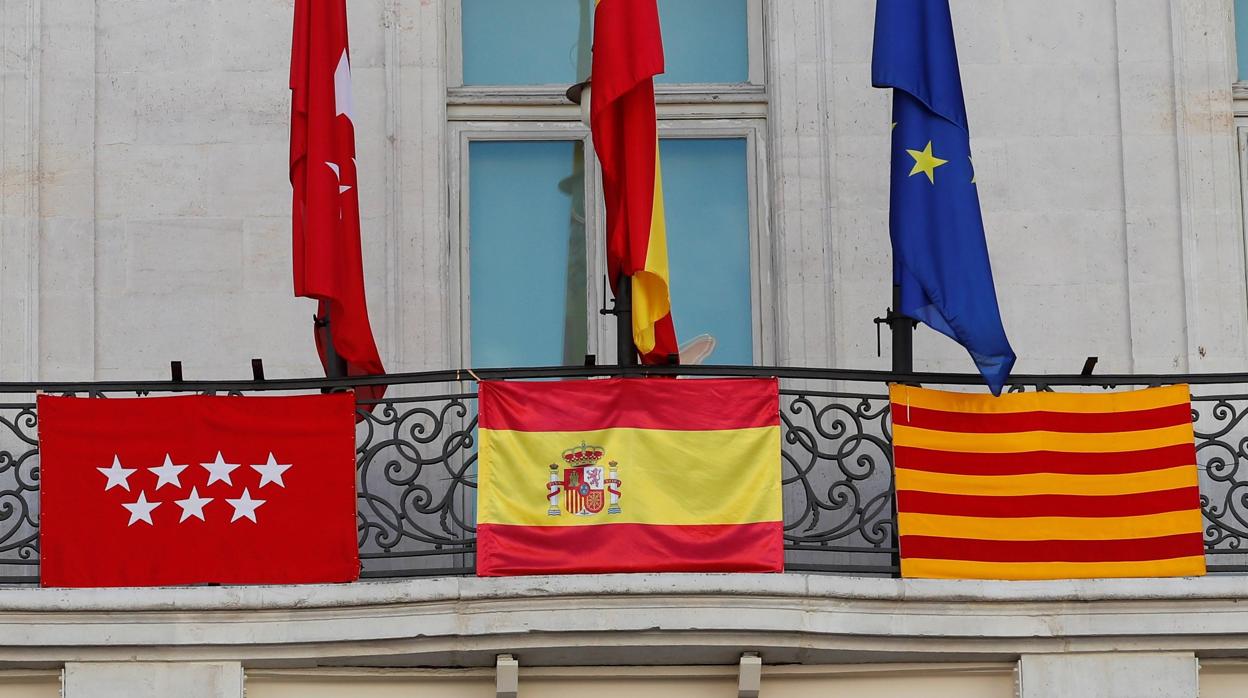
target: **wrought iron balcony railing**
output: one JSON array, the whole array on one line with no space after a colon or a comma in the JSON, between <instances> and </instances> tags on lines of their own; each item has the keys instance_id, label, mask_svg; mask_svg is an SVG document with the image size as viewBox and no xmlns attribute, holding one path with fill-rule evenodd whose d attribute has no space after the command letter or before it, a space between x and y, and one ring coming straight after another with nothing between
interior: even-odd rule
<instances>
[{"instance_id":1,"label":"wrought iron balcony railing","mask_svg":"<svg viewBox=\"0 0 1248 698\"><path fill-rule=\"evenodd\" d=\"M775 376L781 379L782 460L787 570L885 576L898 574L892 473L891 428L887 383L904 382L934 387L981 384L978 376L798 368L721 366L641 368L594 367L458 370L349 379L122 383L0 383L0 583L36 583L38 578L39 470L36 392L104 398L196 392L214 394L290 393L344 389L369 382L390 385L384 400L359 405L364 417L357 430L358 531L364 578L472 574L475 553L476 379L587 378L612 375ZM1248 374L1073 376L1017 376L1011 380L1010 390L1098 390L1181 383L1191 384L1203 507L1205 545L1211 573L1248 573Z\"/></svg>"}]
</instances>

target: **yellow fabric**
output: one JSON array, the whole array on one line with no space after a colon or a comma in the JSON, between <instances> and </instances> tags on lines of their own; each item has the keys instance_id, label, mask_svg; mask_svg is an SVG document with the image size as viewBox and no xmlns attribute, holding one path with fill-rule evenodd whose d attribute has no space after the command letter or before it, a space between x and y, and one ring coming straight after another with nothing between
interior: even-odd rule
<instances>
[{"instance_id":1,"label":"yellow fabric","mask_svg":"<svg viewBox=\"0 0 1248 698\"><path fill-rule=\"evenodd\" d=\"M676 431L618 428L585 432L529 432L483 429L479 430L479 487L478 522L534 526L578 526L612 523L691 525L753 523L782 520L779 426L713 431ZM608 514L606 508L597 514L549 516L547 496L551 462L558 466L557 477L563 479L562 451L582 443L602 447L604 455L598 464L607 468L609 461L617 461L621 495L619 514Z\"/></svg>"},{"instance_id":2,"label":"yellow fabric","mask_svg":"<svg viewBox=\"0 0 1248 698\"><path fill-rule=\"evenodd\" d=\"M1162 560L1138 562L1098 562L1094 563L1050 562L1003 563L913 558L902 558L901 563L902 577L912 577L952 579L989 579L1020 580L1131 577L1156 577L1201 576L1207 572L1203 555Z\"/></svg>"},{"instance_id":3,"label":"yellow fabric","mask_svg":"<svg viewBox=\"0 0 1248 698\"><path fill-rule=\"evenodd\" d=\"M1200 532L1203 526L1200 510L1192 510L1137 516L1087 518L1083 517L1037 517L999 518L954 516L914 513L899 513L899 527L910 535L1005 541L1060 540L1112 540L1159 537Z\"/></svg>"},{"instance_id":4,"label":"yellow fabric","mask_svg":"<svg viewBox=\"0 0 1248 698\"><path fill-rule=\"evenodd\" d=\"M1046 392L1008 393L998 397L975 393L957 393L920 388L903 385L891 385L890 400L901 410L906 406L971 414L989 414L1040 411L1082 413L1143 410L1188 403L1191 398L1188 385L1177 385L1118 393L1052 393Z\"/></svg>"},{"instance_id":5,"label":"yellow fabric","mask_svg":"<svg viewBox=\"0 0 1248 698\"><path fill-rule=\"evenodd\" d=\"M935 450L968 453L1010 453L1034 451L1049 451L1069 453L1096 453L1144 450L1180 444L1191 444L1194 437L1192 424L1182 424L1169 427L1128 432L1085 433L1040 431L996 433L974 433L938 431L899 425L894 427L894 441L895 445Z\"/></svg>"},{"instance_id":6,"label":"yellow fabric","mask_svg":"<svg viewBox=\"0 0 1248 698\"><path fill-rule=\"evenodd\" d=\"M1116 495L1160 491L1198 486L1195 466L1186 465L1166 469L1137 473L1102 475L1077 475L1044 473L991 476L970 476L901 469L896 469L897 489L904 490L948 494L987 496L1061 495Z\"/></svg>"},{"instance_id":7,"label":"yellow fabric","mask_svg":"<svg viewBox=\"0 0 1248 698\"><path fill-rule=\"evenodd\" d=\"M940 514L900 511L897 525L903 541L902 576L907 577L1014 580L1072 578L1185 576L1206 574L1204 555L1159 560L1088 562L994 562L904 557L906 536L1005 542L981 548L986 552L975 557L1021 557L1025 558L1062 557L1061 553L1004 554L1011 542L1054 541L1058 550L1062 541L1095 541L1090 547L1117 541L1136 541L1140 558L1150 555L1145 539L1187 535L1195 542L1182 552L1197 552L1204 521L1194 493L1189 510L1111 517L1061 516L1067 512L1047 507L1013 512L1055 514L1051 516L1007 517L964 516L955 504L940 509ZM901 491L993 498L996 503L1009 507L1009 497L1036 495L1094 496L1109 497L1198 487L1198 469L1194 462L1162 469L1116 474L1045 473L965 475L896 468L896 488ZM1075 432L1038 430L1003 433L976 433L895 425L894 444L947 453L1004 454L1044 451L1073 454L1118 453L1193 444L1193 425L1176 412L1173 426L1129 431ZM1016 393L995 398L985 394L954 393L897 385L890 387L893 414L904 423L909 407L971 416L1041 412L1083 415L1093 425L1099 414L1141 411L1190 404L1190 391L1186 384L1121 393ZM957 557L961 553L955 544L924 552Z\"/></svg>"},{"instance_id":8,"label":"yellow fabric","mask_svg":"<svg viewBox=\"0 0 1248 698\"><path fill-rule=\"evenodd\" d=\"M645 268L632 276L633 328L634 340L639 352L644 355L653 351L656 345L655 323L671 312L668 254L666 238L665 213L660 160L656 141L656 155L651 228L648 243Z\"/></svg>"}]
</instances>

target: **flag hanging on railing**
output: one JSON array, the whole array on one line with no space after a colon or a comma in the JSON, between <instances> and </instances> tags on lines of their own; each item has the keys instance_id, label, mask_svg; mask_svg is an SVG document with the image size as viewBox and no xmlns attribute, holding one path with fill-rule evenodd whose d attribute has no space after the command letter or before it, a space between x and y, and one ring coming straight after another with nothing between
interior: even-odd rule
<instances>
[{"instance_id":1,"label":"flag hanging on railing","mask_svg":"<svg viewBox=\"0 0 1248 698\"><path fill-rule=\"evenodd\" d=\"M871 81L875 87L894 88L891 162L890 234L893 250L893 283L901 288L898 311L952 338L968 351L994 394L999 394L1016 360L1003 327L992 276L971 157L968 127L948 0L878 0Z\"/></svg>"},{"instance_id":2,"label":"flag hanging on railing","mask_svg":"<svg viewBox=\"0 0 1248 698\"><path fill-rule=\"evenodd\" d=\"M316 328L315 338L319 354L327 369L327 346L331 338L334 351L346 362L348 376L385 374L368 317L363 268L353 106L345 0L296 0L290 76L292 111L290 146L290 178L293 189L293 262L295 295L318 299L318 317L329 319L328 336L323 327ZM380 399L385 386L365 386L357 389L365 398Z\"/></svg>"},{"instance_id":3,"label":"flag hanging on railing","mask_svg":"<svg viewBox=\"0 0 1248 698\"><path fill-rule=\"evenodd\" d=\"M1189 390L1186 385L1107 394L1019 393L998 397L945 392L898 385L890 390L902 576L907 577L1002 579L1193 576L1205 574L1202 520Z\"/></svg>"},{"instance_id":4,"label":"flag hanging on railing","mask_svg":"<svg viewBox=\"0 0 1248 698\"><path fill-rule=\"evenodd\" d=\"M621 275L630 276L634 342L644 364L665 363L679 352L671 312L666 233L653 78L664 71L664 58L656 0L598 0L595 11L592 69L591 127L596 153L601 164L606 215L608 276L616 295Z\"/></svg>"},{"instance_id":5,"label":"flag hanging on railing","mask_svg":"<svg viewBox=\"0 0 1248 698\"><path fill-rule=\"evenodd\" d=\"M38 397L40 470L40 575L44 587L153 586L197 584L278 584L353 581L359 574L356 522L355 399L350 393L277 397L191 396L107 399L42 396Z\"/></svg>"},{"instance_id":6,"label":"flag hanging on railing","mask_svg":"<svg viewBox=\"0 0 1248 698\"><path fill-rule=\"evenodd\" d=\"M480 383L477 570L481 576L627 572L774 572L783 568L778 385L775 379L672 380L668 379L612 379L556 382L484 382Z\"/></svg>"}]
</instances>

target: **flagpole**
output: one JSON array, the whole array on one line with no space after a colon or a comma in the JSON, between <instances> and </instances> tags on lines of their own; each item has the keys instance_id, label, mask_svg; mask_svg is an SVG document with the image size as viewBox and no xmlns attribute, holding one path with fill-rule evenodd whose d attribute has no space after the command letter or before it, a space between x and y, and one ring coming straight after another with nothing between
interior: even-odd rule
<instances>
[{"instance_id":1,"label":"flagpole","mask_svg":"<svg viewBox=\"0 0 1248 698\"><path fill-rule=\"evenodd\" d=\"M913 337L916 321L902 314L897 310L901 303L901 286L895 283L892 288L893 299L892 305L887 314L887 321L890 327L892 339L892 372L897 373L913 373Z\"/></svg>"},{"instance_id":2,"label":"flagpole","mask_svg":"<svg viewBox=\"0 0 1248 698\"><path fill-rule=\"evenodd\" d=\"M617 362L619 366L635 366L639 363L633 336L632 321L631 277L625 274L621 273L617 281L617 289L614 307L611 312L616 316L617 328Z\"/></svg>"},{"instance_id":3,"label":"flagpole","mask_svg":"<svg viewBox=\"0 0 1248 698\"><path fill-rule=\"evenodd\" d=\"M899 284L892 284L892 307L887 310L886 321L890 327L892 342L892 372L900 374L913 373L913 335L917 323L911 318L900 313L898 309L901 304L901 288ZM898 576L900 576L901 562L898 523L898 512L895 482L894 480L893 495L890 499L892 522L892 547L891 562Z\"/></svg>"},{"instance_id":4,"label":"flagpole","mask_svg":"<svg viewBox=\"0 0 1248 698\"><path fill-rule=\"evenodd\" d=\"M330 312L327 303L323 309L323 314L319 316L314 316L314 331L321 333L325 354L325 369L327 378L341 378L347 376L347 361L338 354L334 347L333 336L330 325L331 321Z\"/></svg>"}]
</instances>

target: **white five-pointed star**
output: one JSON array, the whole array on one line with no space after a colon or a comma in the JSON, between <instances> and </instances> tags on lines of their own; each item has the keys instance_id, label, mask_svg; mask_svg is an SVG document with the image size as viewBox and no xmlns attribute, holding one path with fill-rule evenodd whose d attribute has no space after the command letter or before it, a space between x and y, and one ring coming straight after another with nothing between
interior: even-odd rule
<instances>
[{"instance_id":1,"label":"white five-pointed star","mask_svg":"<svg viewBox=\"0 0 1248 698\"><path fill-rule=\"evenodd\" d=\"M212 501L212 498L203 498L199 496L196 487L193 487L191 492L188 498L181 500L175 500L175 503L182 508L182 513L178 523L183 522L189 518L193 517L198 518L203 522L205 519L203 509L206 504Z\"/></svg>"},{"instance_id":2,"label":"white five-pointed star","mask_svg":"<svg viewBox=\"0 0 1248 698\"><path fill-rule=\"evenodd\" d=\"M249 519L254 522L258 522L255 515L256 510L260 505L264 504L266 500L253 499L250 494L246 487L239 499L225 499L225 501L235 508L231 521L232 522L244 517Z\"/></svg>"},{"instance_id":3,"label":"white five-pointed star","mask_svg":"<svg viewBox=\"0 0 1248 698\"><path fill-rule=\"evenodd\" d=\"M161 504L161 502L147 502L145 492L141 491L137 500L132 503L124 503L121 505L130 511L130 518L127 525L130 526L140 520L154 526L151 516L151 512Z\"/></svg>"},{"instance_id":4,"label":"white five-pointed star","mask_svg":"<svg viewBox=\"0 0 1248 698\"><path fill-rule=\"evenodd\" d=\"M115 454L111 468L98 468L96 469L107 477L106 491L116 486L120 486L127 491L131 491L128 484L128 477L138 469L132 468L122 468L118 458Z\"/></svg>"},{"instance_id":5,"label":"white five-pointed star","mask_svg":"<svg viewBox=\"0 0 1248 698\"><path fill-rule=\"evenodd\" d=\"M289 464L278 464L274 456L270 451L266 464L254 464L250 466L261 475L261 479L258 488L264 486L269 483L274 483L284 488L284 482L281 475L293 465Z\"/></svg>"},{"instance_id":6,"label":"white five-pointed star","mask_svg":"<svg viewBox=\"0 0 1248 698\"><path fill-rule=\"evenodd\" d=\"M234 469L238 468L242 464L236 464L226 463L223 458L222 453L219 451L214 461L210 463L201 463L200 465L209 471L210 475L206 485L210 485L219 481L224 482L228 485L232 485L230 474Z\"/></svg>"},{"instance_id":7,"label":"white five-pointed star","mask_svg":"<svg viewBox=\"0 0 1248 698\"><path fill-rule=\"evenodd\" d=\"M167 453L162 466L149 468L151 472L157 475L158 481L154 489L158 490L166 484L171 484L177 488L181 487L179 478L181 471L188 467L188 465L176 465L172 463L170 456Z\"/></svg>"}]
</instances>

